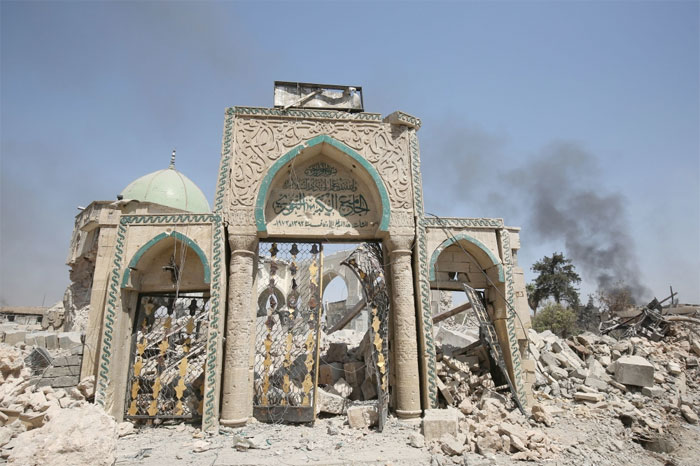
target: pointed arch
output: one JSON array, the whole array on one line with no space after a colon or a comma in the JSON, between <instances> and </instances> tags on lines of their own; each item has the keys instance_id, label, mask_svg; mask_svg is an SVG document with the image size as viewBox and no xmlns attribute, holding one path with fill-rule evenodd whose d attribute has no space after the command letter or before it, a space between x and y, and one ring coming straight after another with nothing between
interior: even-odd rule
<instances>
[{"instance_id":1,"label":"pointed arch","mask_svg":"<svg viewBox=\"0 0 700 466\"><path fill-rule=\"evenodd\" d=\"M260 186L257 197L255 207L255 221L258 232L266 232L267 228L265 216L265 204L268 196L268 192L278 172L286 165L305 150L321 144L328 144L342 152L360 165L369 174L375 185L379 195L382 207L382 214L379 227L379 231L388 231L390 219L390 206L388 194L379 174L373 166L362 155L335 139L327 135L319 135L294 148L285 154L272 165L263 179Z\"/></svg>"},{"instance_id":2,"label":"pointed arch","mask_svg":"<svg viewBox=\"0 0 700 466\"><path fill-rule=\"evenodd\" d=\"M147 251L161 241L171 237L183 242L195 252L199 258L203 266L204 274L204 283L210 283L210 267L205 254L201 248L190 238L176 231L172 231L171 233L161 233L153 238L145 244L134 254L125 271L122 279L121 288L125 288L129 282L131 269L136 267L139 261Z\"/></svg>"},{"instance_id":3,"label":"pointed arch","mask_svg":"<svg viewBox=\"0 0 700 466\"><path fill-rule=\"evenodd\" d=\"M429 280L432 281L436 280L436 276L435 265L441 253L448 247L461 241L465 241L475 246L488 256L493 265L497 267L499 280L501 282L505 282L504 275L503 266L501 262L486 245L475 238L467 234L462 233L453 236L447 239L436 248L431 257L429 268Z\"/></svg>"}]
</instances>

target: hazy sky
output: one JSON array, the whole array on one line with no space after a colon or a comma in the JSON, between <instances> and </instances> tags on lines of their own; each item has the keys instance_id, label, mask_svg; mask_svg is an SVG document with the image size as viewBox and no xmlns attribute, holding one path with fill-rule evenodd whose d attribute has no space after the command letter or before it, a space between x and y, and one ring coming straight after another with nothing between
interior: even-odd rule
<instances>
[{"instance_id":1,"label":"hazy sky","mask_svg":"<svg viewBox=\"0 0 700 466\"><path fill-rule=\"evenodd\" d=\"M386 114L400 109L423 119L420 137L427 211L446 216L503 216L507 224L522 226L520 262L531 280L530 264L557 250L573 256L586 281L581 291L593 292L605 273L640 286L643 294L665 297L669 285L680 291L681 302L700 302L700 43L698 2L335 2L331 3L215 2L1 2L1 31L0 300L9 305L49 305L60 299L69 280L65 260L77 206L112 198L136 177L166 167L173 147L178 148L177 166L213 200L225 108L233 105L272 106L274 80L362 85L366 111Z\"/></svg>"}]
</instances>

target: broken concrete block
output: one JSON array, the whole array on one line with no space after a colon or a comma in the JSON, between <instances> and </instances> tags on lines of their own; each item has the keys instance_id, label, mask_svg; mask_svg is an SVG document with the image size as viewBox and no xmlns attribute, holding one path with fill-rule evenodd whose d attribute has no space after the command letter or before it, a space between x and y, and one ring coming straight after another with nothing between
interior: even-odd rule
<instances>
[{"instance_id":1,"label":"broken concrete block","mask_svg":"<svg viewBox=\"0 0 700 466\"><path fill-rule=\"evenodd\" d=\"M583 333L576 336L577 341L581 344L589 348L596 344L599 340L599 337L591 332L588 331Z\"/></svg>"},{"instance_id":2,"label":"broken concrete block","mask_svg":"<svg viewBox=\"0 0 700 466\"><path fill-rule=\"evenodd\" d=\"M454 406L455 402L454 397L451 391L442 381L438 376L437 381L438 389L445 399L448 405Z\"/></svg>"},{"instance_id":3,"label":"broken concrete block","mask_svg":"<svg viewBox=\"0 0 700 466\"><path fill-rule=\"evenodd\" d=\"M368 428L374 425L378 422L378 416L377 407L370 405L362 405L358 406L352 406L347 409L348 422L350 427L358 429Z\"/></svg>"},{"instance_id":4,"label":"broken concrete block","mask_svg":"<svg viewBox=\"0 0 700 466\"><path fill-rule=\"evenodd\" d=\"M81 336L80 332L59 332L58 335L58 340L60 349L71 349L77 346L82 346Z\"/></svg>"},{"instance_id":5,"label":"broken concrete block","mask_svg":"<svg viewBox=\"0 0 700 466\"><path fill-rule=\"evenodd\" d=\"M642 387L649 386L653 386L654 382L654 366L641 356L623 356L616 361L615 366L615 380L620 383L627 385L633 385Z\"/></svg>"},{"instance_id":6,"label":"broken concrete block","mask_svg":"<svg viewBox=\"0 0 700 466\"><path fill-rule=\"evenodd\" d=\"M361 385L364 380L364 363L357 361L354 361L343 364L344 372L344 377L347 382L352 385Z\"/></svg>"},{"instance_id":7,"label":"broken concrete block","mask_svg":"<svg viewBox=\"0 0 700 466\"><path fill-rule=\"evenodd\" d=\"M478 329L471 329L465 332L460 332L439 326L435 338L437 344L443 346L450 347L453 349L463 348L479 340L478 333Z\"/></svg>"},{"instance_id":8,"label":"broken concrete block","mask_svg":"<svg viewBox=\"0 0 700 466\"><path fill-rule=\"evenodd\" d=\"M458 456L462 454L465 450L465 446L463 441L461 442L456 438L452 435L446 434L440 438L440 445L441 449L446 455L451 456Z\"/></svg>"},{"instance_id":9,"label":"broken concrete block","mask_svg":"<svg viewBox=\"0 0 700 466\"><path fill-rule=\"evenodd\" d=\"M424 448L425 446L425 440L423 435L418 432L411 432L409 435L409 442L408 440L409 445L415 448Z\"/></svg>"},{"instance_id":10,"label":"broken concrete block","mask_svg":"<svg viewBox=\"0 0 700 466\"><path fill-rule=\"evenodd\" d=\"M550 366L548 370L551 376L556 380L566 380L568 377L568 373L565 369L558 367L554 366Z\"/></svg>"},{"instance_id":11,"label":"broken concrete block","mask_svg":"<svg viewBox=\"0 0 700 466\"><path fill-rule=\"evenodd\" d=\"M122 422L117 425L117 433L119 438L132 434L136 431L134 426L131 422L125 421L126 422Z\"/></svg>"},{"instance_id":12,"label":"broken concrete block","mask_svg":"<svg viewBox=\"0 0 700 466\"><path fill-rule=\"evenodd\" d=\"M456 436L458 431L458 414L457 410L451 409L430 409L425 411L423 422L423 433L426 442L438 440L445 434Z\"/></svg>"},{"instance_id":13,"label":"broken concrete block","mask_svg":"<svg viewBox=\"0 0 700 466\"><path fill-rule=\"evenodd\" d=\"M348 351L348 347L347 343L330 343L329 348L324 358L323 358L326 363L331 363L335 362L342 363L347 356Z\"/></svg>"},{"instance_id":14,"label":"broken concrete block","mask_svg":"<svg viewBox=\"0 0 700 466\"><path fill-rule=\"evenodd\" d=\"M331 392L336 394L344 398L349 398L353 391L353 387L349 384L341 377L335 384L333 384ZM93 381L93 394L94 392L94 379Z\"/></svg>"},{"instance_id":15,"label":"broken concrete block","mask_svg":"<svg viewBox=\"0 0 700 466\"><path fill-rule=\"evenodd\" d=\"M668 362L667 366L667 370L669 374L675 376L679 375L682 371L679 364L676 363L671 361L672 362Z\"/></svg>"},{"instance_id":16,"label":"broken concrete block","mask_svg":"<svg viewBox=\"0 0 700 466\"><path fill-rule=\"evenodd\" d=\"M332 385L344 375L343 365L340 363L331 363L329 364L321 364L319 368L319 385Z\"/></svg>"},{"instance_id":17,"label":"broken concrete block","mask_svg":"<svg viewBox=\"0 0 700 466\"><path fill-rule=\"evenodd\" d=\"M593 376L588 376L585 380L584 384L589 387L594 389L598 391L605 391L609 388L607 382L605 382Z\"/></svg>"},{"instance_id":18,"label":"broken concrete block","mask_svg":"<svg viewBox=\"0 0 700 466\"><path fill-rule=\"evenodd\" d=\"M552 415L548 409L544 406L539 404L534 404L531 409L531 415L532 419L536 422L545 424L547 427L551 427L554 423L554 419Z\"/></svg>"},{"instance_id":19,"label":"broken concrete block","mask_svg":"<svg viewBox=\"0 0 700 466\"><path fill-rule=\"evenodd\" d=\"M682 405L680 409L683 416L686 420L688 422L692 424L697 424L699 420L698 416L689 405Z\"/></svg>"},{"instance_id":20,"label":"broken concrete block","mask_svg":"<svg viewBox=\"0 0 700 466\"><path fill-rule=\"evenodd\" d=\"M602 401L605 397L602 393L597 393L575 392L574 395L574 399L580 401L584 401L597 402Z\"/></svg>"},{"instance_id":21,"label":"broken concrete block","mask_svg":"<svg viewBox=\"0 0 700 466\"><path fill-rule=\"evenodd\" d=\"M696 355L700 356L700 339L694 339L691 343L691 351L693 351Z\"/></svg>"},{"instance_id":22,"label":"broken concrete block","mask_svg":"<svg viewBox=\"0 0 700 466\"><path fill-rule=\"evenodd\" d=\"M516 436L512 435L510 435L510 447L511 447L518 451L522 452L527 450L527 448L525 445L524 441L520 438Z\"/></svg>"},{"instance_id":23,"label":"broken concrete block","mask_svg":"<svg viewBox=\"0 0 700 466\"><path fill-rule=\"evenodd\" d=\"M499 434L504 434L513 437L513 436L517 437L524 442L528 437L526 431L520 427L510 423L504 422L499 425L498 430Z\"/></svg>"},{"instance_id":24,"label":"broken concrete block","mask_svg":"<svg viewBox=\"0 0 700 466\"><path fill-rule=\"evenodd\" d=\"M472 414L475 408L474 406L469 399L465 399L459 404L458 408L463 414L468 415Z\"/></svg>"},{"instance_id":25,"label":"broken concrete block","mask_svg":"<svg viewBox=\"0 0 700 466\"><path fill-rule=\"evenodd\" d=\"M530 342L531 345L536 347L537 349L541 349L543 348L545 343L538 332L531 328L529 329L528 330L528 338Z\"/></svg>"},{"instance_id":26,"label":"broken concrete block","mask_svg":"<svg viewBox=\"0 0 700 466\"><path fill-rule=\"evenodd\" d=\"M567 345L562 341L560 340L556 340L558 341L553 341L551 344L551 348L554 353L558 353L562 352Z\"/></svg>"},{"instance_id":27,"label":"broken concrete block","mask_svg":"<svg viewBox=\"0 0 700 466\"><path fill-rule=\"evenodd\" d=\"M559 362L555 356L551 353L547 351L543 351L541 354L540 361L549 367L559 367Z\"/></svg>"},{"instance_id":28,"label":"broken concrete block","mask_svg":"<svg viewBox=\"0 0 700 466\"><path fill-rule=\"evenodd\" d=\"M55 350L59 349L59 346L57 334L53 332L46 332L45 337L45 348L49 350Z\"/></svg>"},{"instance_id":29,"label":"broken concrete block","mask_svg":"<svg viewBox=\"0 0 700 466\"><path fill-rule=\"evenodd\" d=\"M371 378L366 378L361 386L362 393L365 400L373 399L377 397L376 383L371 380Z\"/></svg>"},{"instance_id":30,"label":"broken concrete block","mask_svg":"<svg viewBox=\"0 0 700 466\"><path fill-rule=\"evenodd\" d=\"M641 391L643 395L650 397L656 398L657 397L661 397L667 392L661 387L656 386L652 387L643 387Z\"/></svg>"},{"instance_id":31,"label":"broken concrete block","mask_svg":"<svg viewBox=\"0 0 700 466\"><path fill-rule=\"evenodd\" d=\"M316 408L317 412L323 412L331 414L344 414L346 407L346 400L342 397L338 395L330 393L318 387L317 392Z\"/></svg>"},{"instance_id":32,"label":"broken concrete block","mask_svg":"<svg viewBox=\"0 0 700 466\"><path fill-rule=\"evenodd\" d=\"M25 343L28 345L45 348L46 346L45 342L46 332L33 332L25 336Z\"/></svg>"},{"instance_id":33,"label":"broken concrete block","mask_svg":"<svg viewBox=\"0 0 700 466\"><path fill-rule=\"evenodd\" d=\"M5 330L5 340L4 342L8 345L14 346L18 343L25 341L26 331L22 330Z\"/></svg>"}]
</instances>

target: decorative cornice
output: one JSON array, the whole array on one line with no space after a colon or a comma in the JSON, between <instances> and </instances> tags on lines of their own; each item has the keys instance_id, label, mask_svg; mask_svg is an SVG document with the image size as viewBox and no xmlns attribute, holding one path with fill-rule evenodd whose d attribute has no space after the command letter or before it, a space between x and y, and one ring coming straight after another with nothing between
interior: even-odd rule
<instances>
[{"instance_id":1,"label":"decorative cornice","mask_svg":"<svg viewBox=\"0 0 700 466\"><path fill-rule=\"evenodd\" d=\"M137 224L201 224L216 223L220 222L221 217L217 214L161 214L157 215L125 215L120 218L120 225Z\"/></svg>"},{"instance_id":2,"label":"decorative cornice","mask_svg":"<svg viewBox=\"0 0 700 466\"><path fill-rule=\"evenodd\" d=\"M416 131L420 129L422 123L420 119L404 112L400 111L396 111L384 118L384 122L392 124L397 125L407 126L416 130Z\"/></svg>"},{"instance_id":3,"label":"decorative cornice","mask_svg":"<svg viewBox=\"0 0 700 466\"><path fill-rule=\"evenodd\" d=\"M425 217L425 227L459 227L482 228L504 228L504 221L500 218L465 218L443 217Z\"/></svg>"},{"instance_id":4,"label":"decorative cornice","mask_svg":"<svg viewBox=\"0 0 700 466\"><path fill-rule=\"evenodd\" d=\"M214 207L214 212L221 215L223 210L229 173L229 166L232 154L233 114L232 109L227 109L226 113L222 146L222 152L217 184Z\"/></svg>"},{"instance_id":5,"label":"decorative cornice","mask_svg":"<svg viewBox=\"0 0 700 466\"><path fill-rule=\"evenodd\" d=\"M381 122L382 118L381 114L373 113L352 113L339 111L329 110L299 109L287 109L287 110L275 108L249 107L245 107L236 106L227 109L227 115L262 117L279 117L321 119L342 120L369 121Z\"/></svg>"}]
</instances>

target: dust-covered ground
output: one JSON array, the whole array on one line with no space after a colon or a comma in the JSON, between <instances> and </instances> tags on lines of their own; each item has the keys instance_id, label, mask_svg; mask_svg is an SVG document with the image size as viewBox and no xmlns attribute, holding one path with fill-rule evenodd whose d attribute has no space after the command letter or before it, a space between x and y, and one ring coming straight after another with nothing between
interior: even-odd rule
<instances>
[{"instance_id":1,"label":"dust-covered ground","mask_svg":"<svg viewBox=\"0 0 700 466\"><path fill-rule=\"evenodd\" d=\"M482 465L541 464L564 465L674 465L694 466L700 463L700 427L681 422L664 427L663 443L658 449L671 449L671 453L658 453L646 449L631 439L631 431L618 419L605 410L571 409L554 416L556 423L551 427L538 426L561 451L551 458L534 461L515 461L508 454L500 453L483 456L472 451L451 457L441 451L439 444L417 447L411 445L420 431L420 422L407 422L391 417L384 431L351 429L342 417L320 419L312 426L276 425L256 423L237 429L221 429L218 434L203 434L193 427L184 425L174 426L144 427L118 440L116 465L139 465L150 466L173 465L303 465L307 464L328 465L450 465L455 464Z\"/></svg>"}]
</instances>

